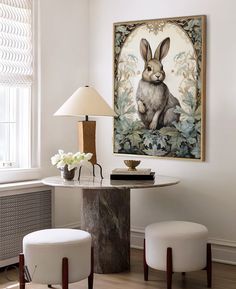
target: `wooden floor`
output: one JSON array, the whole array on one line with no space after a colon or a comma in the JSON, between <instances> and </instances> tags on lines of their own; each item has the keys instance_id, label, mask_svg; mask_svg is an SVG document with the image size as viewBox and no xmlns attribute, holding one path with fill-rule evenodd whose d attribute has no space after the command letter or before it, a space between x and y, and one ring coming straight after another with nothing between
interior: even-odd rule
<instances>
[{"instance_id":1,"label":"wooden floor","mask_svg":"<svg viewBox=\"0 0 236 289\"><path fill-rule=\"evenodd\" d=\"M95 274L94 289L161 289L166 289L165 273L163 272L150 270L149 282L143 281L142 258L142 251L133 249L131 255L131 271L117 274ZM236 266L213 263L213 289L236 289ZM187 273L185 277L178 273L173 274L173 289L199 289L206 288L206 271L200 271L198 272ZM6 272L2 271L0 274L0 289L18 289L17 274L17 269L14 268ZM87 281L85 280L77 283L70 284L70 289L87 289ZM46 285L27 284L26 289L47 289ZM60 288L60 286L55 286L55 288Z\"/></svg>"}]
</instances>

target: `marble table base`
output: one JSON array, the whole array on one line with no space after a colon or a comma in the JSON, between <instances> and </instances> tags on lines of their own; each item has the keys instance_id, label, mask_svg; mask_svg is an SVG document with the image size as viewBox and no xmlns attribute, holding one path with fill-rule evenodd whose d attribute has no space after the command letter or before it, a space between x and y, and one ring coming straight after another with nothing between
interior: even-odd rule
<instances>
[{"instance_id":1,"label":"marble table base","mask_svg":"<svg viewBox=\"0 0 236 289\"><path fill-rule=\"evenodd\" d=\"M81 228L91 233L94 247L94 272L99 273L115 273L125 271L130 269L130 189L125 189L114 188L110 189L82 189L83 198L82 196L81 224Z\"/></svg>"}]
</instances>

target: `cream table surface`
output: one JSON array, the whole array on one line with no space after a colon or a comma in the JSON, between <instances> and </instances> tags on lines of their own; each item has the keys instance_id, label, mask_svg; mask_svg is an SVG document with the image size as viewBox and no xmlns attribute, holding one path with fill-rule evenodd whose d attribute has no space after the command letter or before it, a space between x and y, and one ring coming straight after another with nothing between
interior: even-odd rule
<instances>
[{"instance_id":1,"label":"cream table surface","mask_svg":"<svg viewBox=\"0 0 236 289\"><path fill-rule=\"evenodd\" d=\"M156 176L154 181L150 180L116 180L104 179L93 177L84 177L79 180L67 181L59 176L55 176L46 178L42 180L44 184L57 187L57 186L62 187L70 187L75 188L75 187L87 189L96 189L125 188L133 189L144 188L148 188L161 187L173 185L178 184L180 180L178 178L167 176L163 176Z\"/></svg>"}]
</instances>

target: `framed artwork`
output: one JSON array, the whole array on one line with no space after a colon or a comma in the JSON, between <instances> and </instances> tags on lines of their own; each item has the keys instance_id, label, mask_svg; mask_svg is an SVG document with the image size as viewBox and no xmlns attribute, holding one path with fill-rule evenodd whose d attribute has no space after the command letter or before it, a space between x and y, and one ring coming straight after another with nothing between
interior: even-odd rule
<instances>
[{"instance_id":1,"label":"framed artwork","mask_svg":"<svg viewBox=\"0 0 236 289\"><path fill-rule=\"evenodd\" d=\"M204 160L204 128L205 106L205 60L206 56L205 45L206 16L187 16L174 18L115 23L114 28L114 106L117 116L114 120L114 153L136 155L199 160Z\"/></svg>"}]
</instances>

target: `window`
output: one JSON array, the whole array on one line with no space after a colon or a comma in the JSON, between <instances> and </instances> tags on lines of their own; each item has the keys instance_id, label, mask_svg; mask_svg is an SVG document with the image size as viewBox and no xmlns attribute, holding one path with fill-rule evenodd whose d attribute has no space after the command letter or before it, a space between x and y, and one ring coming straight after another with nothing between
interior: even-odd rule
<instances>
[{"instance_id":1,"label":"window","mask_svg":"<svg viewBox=\"0 0 236 289\"><path fill-rule=\"evenodd\" d=\"M26 168L30 167L30 105L31 91L30 87L8 87L0 86L0 168Z\"/></svg>"},{"instance_id":2,"label":"window","mask_svg":"<svg viewBox=\"0 0 236 289\"><path fill-rule=\"evenodd\" d=\"M0 172L5 169L27 169L32 168L35 163L33 155L36 149L32 146L36 143L34 139L35 134L33 125L35 117L32 104L36 102L36 95L33 94L35 83L32 81L35 80L34 66L35 62L33 57L35 50L33 33L34 29L33 24L33 0L1 0L0 7Z\"/></svg>"}]
</instances>

